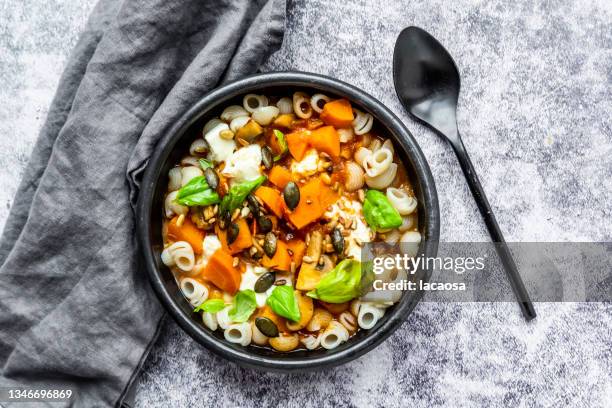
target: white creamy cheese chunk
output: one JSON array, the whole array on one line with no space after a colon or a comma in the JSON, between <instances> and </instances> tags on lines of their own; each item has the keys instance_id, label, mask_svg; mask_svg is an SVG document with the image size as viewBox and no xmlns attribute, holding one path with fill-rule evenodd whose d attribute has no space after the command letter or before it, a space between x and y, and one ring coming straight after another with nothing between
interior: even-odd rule
<instances>
[{"instance_id":1,"label":"white creamy cheese chunk","mask_svg":"<svg viewBox=\"0 0 612 408\"><path fill-rule=\"evenodd\" d=\"M226 159L224 168L222 174L232 179L232 182L238 183L240 182L253 180L257 178L261 175L261 170L260 165L262 160L261 147L258 145L254 144L239 149L232 154Z\"/></svg>"},{"instance_id":2,"label":"white creamy cheese chunk","mask_svg":"<svg viewBox=\"0 0 612 408\"><path fill-rule=\"evenodd\" d=\"M319 157L317 151L314 149L309 149L305 154L301 161L297 161L293 160L291 164L291 172L303 176L310 176L316 174L318 169Z\"/></svg>"},{"instance_id":3,"label":"white creamy cheese chunk","mask_svg":"<svg viewBox=\"0 0 612 408\"><path fill-rule=\"evenodd\" d=\"M202 262L203 266L208 263L208 261L216 251L222 247L221 243L218 237L215 235L207 234L203 241Z\"/></svg>"},{"instance_id":4,"label":"white creamy cheese chunk","mask_svg":"<svg viewBox=\"0 0 612 408\"><path fill-rule=\"evenodd\" d=\"M224 162L233 153L236 148L236 142L232 139L225 139L220 136L221 131L230 129L228 125L224 123L220 123L212 128L209 132L205 134L204 138L208 143L210 147L209 159L215 162Z\"/></svg>"},{"instance_id":5,"label":"white creamy cheese chunk","mask_svg":"<svg viewBox=\"0 0 612 408\"><path fill-rule=\"evenodd\" d=\"M246 289L254 290L254 286L256 282L263 273L256 273L256 269L251 264L247 264L245 272L242 275L240 287L240 290L248 290ZM269 291L262 293L256 293L256 298L257 306L261 307L265 306L267 297L269 296Z\"/></svg>"},{"instance_id":6,"label":"white creamy cheese chunk","mask_svg":"<svg viewBox=\"0 0 612 408\"><path fill-rule=\"evenodd\" d=\"M362 247L355 241L357 240L363 243L369 242L371 239L371 230L365 222L362 212L362 204L358 201L350 200L345 197L341 197L337 202L332 205L330 210L325 213L325 218L330 219L334 218L336 216L350 220L354 220L355 229L350 229L349 235L345 238L348 248L348 256L357 260L361 260L362 256Z\"/></svg>"},{"instance_id":7,"label":"white creamy cheese chunk","mask_svg":"<svg viewBox=\"0 0 612 408\"><path fill-rule=\"evenodd\" d=\"M246 289L254 290L255 282L265 273L269 271L267 269L260 267L254 267L250 264L246 264L246 269L241 278L240 290L248 290ZM269 297L276 286L272 285L266 292L260 293L256 293L256 298L257 308L265 307L267 298ZM291 274L282 274L276 273L276 280L284 279L287 285L292 285Z\"/></svg>"}]
</instances>

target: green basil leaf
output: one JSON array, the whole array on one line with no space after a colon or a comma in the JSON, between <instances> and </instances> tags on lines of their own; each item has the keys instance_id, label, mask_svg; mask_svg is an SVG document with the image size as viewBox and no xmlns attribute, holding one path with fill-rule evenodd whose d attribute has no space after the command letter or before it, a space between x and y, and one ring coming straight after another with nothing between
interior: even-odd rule
<instances>
[{"instance_id":1,"label":"green basil leaf","mask_svg":"<svg viewBox=\"0 0 612 408\"><path fill-rule=\"evenodd\" d=\"M288 146L285 135L280 130L274 129L273 132L276 138L281 149L281 151L279 155L278 155L273 158L274 161L279 161L282 157L288 150Z\"/></svg>"},{"instance_id":2,"label":"green basil leaf","mask_svg":"<svg viewBox=\"0 0 612 408\"><path fill-rule=\"evenodd\" d=\"M220 206L220 214L228 213L230 214L237 208L241 207L249 193L259 187L266 179L266 177L262 175L256 179L233 185L230 189L228 193L224 196Z\"/></svg>"},{"instance_id":3,"label":"green basil leaf","mask_svg":"<svg viewBox=\"0 0 612 408\"><path fill-rule=\"evenodd\" d=\"M213 167L213 163L209 160L205 159L199 159L198 161L202 169L202 170L206 170L207 168L211 168Z\"/></svg>"},{"instance_id":4,"label":"green basil leaf","mask_svg":"<svg viewBox=\"0 0 612 408\"><path fill-rule=\"evenodd\" d=\"M361 263L353 259L346 259L337 264L335 268L325 275L313 290L307 293L307 296L330 303L343 303L353 299L361 295Z\"/></svg>"},{"instance_id":5,"label":"green basil leaf","mask_svg":"<svg viewBox=\"0 0 612 408\"><path fill-rule=\"evenodd\" d=\"M239 291L236 295L234 299L234 306L230 310L228 314L229 318L234 322L242 323L247 321L251 315L257 308L256 298L256 294L253 290L247 289L248 290Z\"/></svg>"},{"instance_id":6,"label":"green basil leaf","mask_svg":"<svg viewBox=\"0 0 612 408\"><path fill-rule=\"evenodd\" d=\"M180 204L188 206L205 206L218 203L220 200L219 195L213 190L209 186L204 176L198 176L189 181L186 185L181 188L178 192L176 201Z\"/></svg>"},{"instance_id":7,"label":"green basil leaf","mask_svg":"<svg viewBox=\"0 0 612 408\"><path fill-rule=\"evenodd\" d=\"M372 289L372 285L375 279L375 275L373 267L373 261L366 261L361 263L361 276L359 288L359 296L364 296Z\"/></svg>"},{"instance_id":8,"label":"green basil leaf","mask_svg":"<svg viewBox=\"0 0 612 408\"><path fill-rule=\"evenodd\" d=\"M204 312L215 313L225 308L225 302L221 299L209 299L198 306L192 311L197 312Z\"/></svg>"},{"instance_id":9,"label":"green basil leaf","mask_svg":"<svg viewBox=\"0 0 612 408\"><path fill-rule=\"evenodd\" d=\"M199 192L209 189L209 187L204 176L198 176L191 179L186 185L182 187L178 190L177 199L180 199Z\"/></svg>"},{"instance_id":10,"label":"green basil leaf","mask_svg":"<svg viewBox=\"0 0 612 408\"><path fill-rule=\"evenodd\" d=\"M178 203L183 205L190 206L206 206L218 203L220 201L218 193L210 189L185 197L181 199L177 199Z\"/></svg>"},{"instance_id":11,"label":"green basil leaf","mask_svg":"<svg viewBox=\"0 0 612 408\"><path fill-rule=\"evenodd\" d=\"M293 287L288 285L283 285L281 286L276 286L269 297L268 297L266 302L276 314L280 315L293 321L299 321L301 316L299 308Z\"/></svg>"},{"instance_id":12,"label":"green basil leaf","mask_svg":"<svg viewBox=\"0 0 612 408\"><path fill-rule=\"evenodd\" d=\"M402 218L398 212L393 206L385 194L377 190L370 189L366 193L363 209L364 216L367 223L370 227L376 231L395 228L399 227L402 223Z\"/></svg>"}]
</instances>

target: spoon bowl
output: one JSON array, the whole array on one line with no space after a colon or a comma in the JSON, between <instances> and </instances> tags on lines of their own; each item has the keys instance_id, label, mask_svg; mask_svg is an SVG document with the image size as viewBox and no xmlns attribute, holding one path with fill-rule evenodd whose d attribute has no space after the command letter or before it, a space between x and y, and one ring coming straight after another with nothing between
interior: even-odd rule
<instances>
[{"instance_id":1,"label":"spoon bowl","mask_svg":"<svg viewBox=\"0 0 612 408\"><path fill-rule=\"evenodd\" d=\"M523 314L528 321L536 317L536 313L495 217L457 128L456 113L460 88L460 76L456 65L449 53L432 35L417 27L408 27L401 32L396 42L393 63L394 84L398 97L407 111L415 118L446 138L454 149L468 184L491 236L506 273Z\"/></svg>"},{"instance_id":2,"label":"spoon bowl","mask_svg":"<svg viewBox=\"0 0 612 408\"><path fill-rule=\"evenodd\" d=\"M394 79L397 93L399 98L407 108L410 114L431 127L439 133L445 136L455 135L457 131L456 118L456 110L460 88L460 79L459 72L451 56L441 44L427 32L417 27L409 27L401 32L396 43L394 54Z\"/></svg>"}]
</instances>

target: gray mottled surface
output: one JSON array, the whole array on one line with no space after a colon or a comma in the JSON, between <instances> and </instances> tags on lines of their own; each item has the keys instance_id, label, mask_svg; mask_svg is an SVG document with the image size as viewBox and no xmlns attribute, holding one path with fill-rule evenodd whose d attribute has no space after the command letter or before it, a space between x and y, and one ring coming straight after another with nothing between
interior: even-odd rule
<instances>
[{"instance_id":1,"label":"gray mottled surface","mask_svg":"<svg viewBox=\"0 0 612 408\"><path fill-rule=\"evenodd\" d=\"M509 241L608 241L612 239L612 119L612 3L606 0L577 2L493 1L367 1L353 2L296 0L290 3L288 29L283 47L268 63L267 70L296 69L332 75L365 89L396 112L412 131L430 162L440 196L443 240L485 241L488 237L451 150L428 131L408 119L394 96L390 66L394 41L402 26L419 25L432 33L453 53L462 75L459 122L467 147ZM245 371L207 353L169 321L144 368L137 390L137 407L210 405L239 406L277 405L430 406L437 405L612 406L612 307L608 304L538 304L539 319L526 325L514 304L445 304L421 303L396 334L371 353L347 365L326 372L288 376ZM3 222L66 59L94 2L32 0L20 2L0 0L0 227Z\"/></svg>"}]
</instances>

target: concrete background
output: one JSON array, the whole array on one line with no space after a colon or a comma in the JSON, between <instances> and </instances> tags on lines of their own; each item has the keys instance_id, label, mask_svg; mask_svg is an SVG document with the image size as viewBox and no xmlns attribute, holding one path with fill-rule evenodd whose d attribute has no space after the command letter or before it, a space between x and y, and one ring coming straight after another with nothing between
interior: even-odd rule
<instances>
[{"instance_id":1,"label":"concrete background","mask_svg":"<svg viewBox=\"0 0 612 408\"><path fill-rule=\"evenodd\" d=\"M265 70L297 69L331 75L362 88L381 100L403 119L422 147L436 180L440 199L443 241L488 241L487 233L452 152L444 142L408 118L395 98L391 74L392 51L397 34L405 26L416 25L427 29L451 51L463 78L458 122L466 145L508 241L610 241L612 237L612 121L612 3L608 1L410 1L290 1L284 46L267 64ZM536 406L612 406L612 305L583 303L537 304L538 319L526 325L515 304L438 304L425 302L419 305L396 334L371 353L351 363L326 372L286 376L246 371L215 357L197 345L172 322L168 320L138 382L136 402L137 407L214 405L231 406L435 406L439 405ZM17 2L0 0L0 228L4 223L17 186L67 58L95 1L26 0Z\"/></svg>"}]
</instances>

